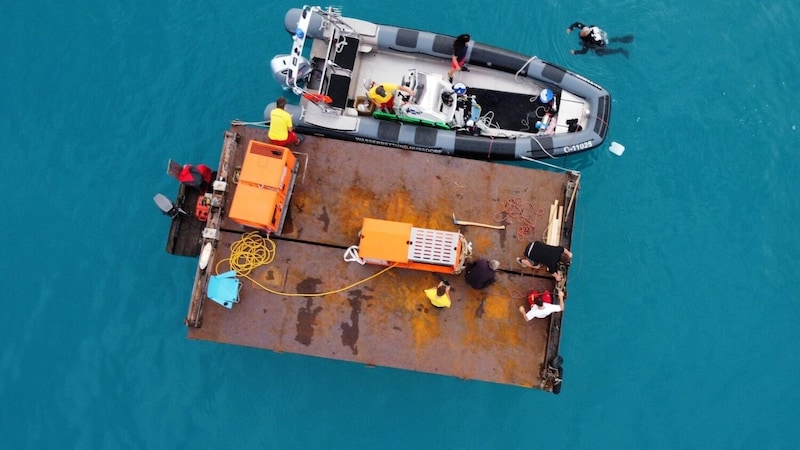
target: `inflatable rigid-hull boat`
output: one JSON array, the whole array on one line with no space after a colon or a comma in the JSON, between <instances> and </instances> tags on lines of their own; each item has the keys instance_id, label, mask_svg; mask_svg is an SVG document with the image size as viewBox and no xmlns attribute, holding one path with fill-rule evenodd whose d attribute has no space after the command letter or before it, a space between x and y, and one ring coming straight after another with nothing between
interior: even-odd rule
<instances>
[{"instance_id":1,"label":"inflatable rigid-hull boat","mask_svg":"<svg viewBox=\"0 0 800 450\"><path fill-rule=\"evenodd\" d=\"M342 16L336 8L305 7L289 10L285 16L285 27L292 37L292 53L275 56L271 62L271 72L276 81L297 95L297 101L292 95L285 109L292 115L294 128L301 133L405 149L476 159L510 160L555 158L589 150L602 145L608 130L611 102L609 93L599 85L579 75L546 61L473 41L467 43L466 70L455 72L453 81L447 78L455 37L423 31L378 24ZM368 98L368 91L376 84L389 83L410 88L412 95L397 90L392 110L377 110ZM274 102L265 107L265 121L269 122Z\"/></svg>"}]
</instances>

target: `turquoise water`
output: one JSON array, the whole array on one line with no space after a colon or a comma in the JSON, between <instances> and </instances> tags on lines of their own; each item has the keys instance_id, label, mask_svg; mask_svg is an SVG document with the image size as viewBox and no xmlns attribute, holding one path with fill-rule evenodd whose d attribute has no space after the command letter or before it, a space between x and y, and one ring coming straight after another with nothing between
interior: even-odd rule
<instances>
[{"instance_id":1,"label":"turquoise water","mask_svg":"<svg viewBox=\"0 0 800 450\"><path fill-rule=\"evenodd\" d=\"M151 201L155 193L175 194L175 184L165 175L166 159L215 164L230 119L260 120L263 106L281 93L268 74L269 57L289 49L281 18L291 2L88 2L75 7L53 1L6 4L0 20L3 168L2 333L0 339L0 447L10 448L536 448L797 448L800 396L794 384L800 371L797 240L795 229L800 217L794 179L800 167L798 43L793 30L800 21L800 10L789 1L700 4L696 2L462 1L430 15L418 12L424 2L389 3L378 9L365 0L341 1L346 15L453 34L469 31L476 40L542 57L586 75L610 90L614 102L609 138L604 148L558 162L583 173L562 349L566 379L560 395L511 387L188 340L183 326L196 262L164 252L168 222ZM571 56L577 37L563 32L575 20L601 24L612 35L635 33L629 56ZM612 140L627 147L621 158L606 150Z\"/></svg>"}]
</instances>

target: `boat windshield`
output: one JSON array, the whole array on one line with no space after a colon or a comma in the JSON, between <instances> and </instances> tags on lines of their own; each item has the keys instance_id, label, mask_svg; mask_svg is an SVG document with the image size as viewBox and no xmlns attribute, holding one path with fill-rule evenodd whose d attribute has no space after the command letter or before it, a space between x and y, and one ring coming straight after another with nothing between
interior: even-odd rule
<instances>
[{"instance_id":1,"label":"boat windshield","mask_svg":"<svg viewBox=\"0 0 800 450\"><path fill-rule=\"evenodd\" d=\"M414 95L415 102L419 103L420 99L423 99L425 96L427 84L427 75L423 73L417 72L416 75L416 82L414 90L415 94Z\"/></svg>"}]
</instances>

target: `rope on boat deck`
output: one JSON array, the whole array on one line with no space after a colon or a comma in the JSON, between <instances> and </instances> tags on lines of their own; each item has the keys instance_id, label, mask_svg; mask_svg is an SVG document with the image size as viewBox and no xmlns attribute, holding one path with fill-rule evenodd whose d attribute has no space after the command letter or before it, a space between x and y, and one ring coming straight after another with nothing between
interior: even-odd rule
<instances>
[{"instance_id":1,"label":"rope on boat deck","mask_svg":"<svg viewBox=\"0 0 800 450\"><path fill-rule=\"evenodd\" d=\"M321 297L346 291L356 286L366 282L383 274L395 267L397 263L395 263L368 277L351 284L345 287L329 291L317 293L289 293L276 291L264 286L254 279L248 276L243 276L255 285L264 290L273 294L288 297Z\"/></svg>"},{"instance_id":2,"label":"rope on boat deck","mask_svg":"<svg viewBox=\"0 0 800 450\"><path fill-rule=\"evenodd\" d=\"M224 262L228 262L230 269L235 270L237 275L246 277L255 269L263 265L269 264L274 260L275 254L275 243L267 237L262 237L257 230L244 235L238 240L231 245L231 255L229 258L220 260L214 268L219 275L219 266Z\"/></svg>"},{"instance_id":3,"label":"rope on boat deck","mask_svg":"<svg viewBox=\"0 0 800 450\"><path fill-rule=\"evenodd\" d=\"M555 169L565 172L568 172L576 176L580 176L580 171L575 170L562 167L539 160L538 160L522 155L521 154L520 159L532 162L546 166Z\"/></svg>"},{"instance_id":4,"label":"rope on boat deck","mask_svg":"<svg viewBox=\"0 0 800 450\"><path fill-rule=\"evenodd\" d=\"M536 208L531 201L524 201L519 197L507 199L504 204L503 209L494 214L494 220L499 223L506 223L513 221L522 223L517 230L516 236L519 241L528 241L530 236L534 234L535 228L539 218L545 213L542 208ZM526 214L526 208L532 210L533 220Z\"/></svg>"},{"instance_id":5,"label":"rope on boat deck","mask_svg":"<svg viewBox=\"0 0 800 450\"><path fill-rule=\"evenodd\" d=\"M341 292L347 291L359 285L379 276L384 274L398 264L396 262L390 266L382 270L352 284L348 286L330 291L322 292L310 292L306 293L296 292L297 293L289 292L281 292L270 289L252 278L248 275L243 275L243 278L246 278L255 285L264 290L272 294L279 295L286 297L324 297L327 295L337 294Z\"/></svg>"},{"instance_id":6,"label":"rope on boat deck","mask_svg":"<svg viewBox=\"0 0 800 450\"><path fill-rule=\"evenodd\" d=\"M235 119L231 121L231 125L234 126L246 126L250 125L254 126L267 127L268 123L268 121L249 122L242 121L238 119Z\"/></svg>"},{"instance_id":7,"label":"rope on boat deck","mask_svg":"<svg viewBox=\"0 0 800 450\"><path fill-rule=\"evenodd\" d=\"M342 288L320 293L290 293L275 291L263 285L250 276L251 272L259 267L269 264L274 260L276 251L274 242L267 237L261 236L257 230L244 235L231 245L231 256L218 262L215 267L216 273L220 274L219 267L224 262L228 262L231 269L236 271L236 275L249 280L261 289L276 295L291 297L320 297L346 291L360 284L364 283L385 273L397 265L396 263L368 277Z\"/></svg>"}]
</instances>

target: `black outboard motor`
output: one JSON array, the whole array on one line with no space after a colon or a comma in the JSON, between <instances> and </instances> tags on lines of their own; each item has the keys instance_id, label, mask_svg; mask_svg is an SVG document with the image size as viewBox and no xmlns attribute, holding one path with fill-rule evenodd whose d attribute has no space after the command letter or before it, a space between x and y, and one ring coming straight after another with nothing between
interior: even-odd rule
<instances>
[{"instance_id":1,"label":"black outboard motor","mask_svg":"<svg viewBox=\"0 0 800 450\"><path fill-rule=\"evenodd\" d=\"M563 375L563 359L560 355L556 355L551 361L549 367L555 375L552 381L552 392L555 394L559 394L561 390L562 381Z\"/></svg>"}]
</instances>

